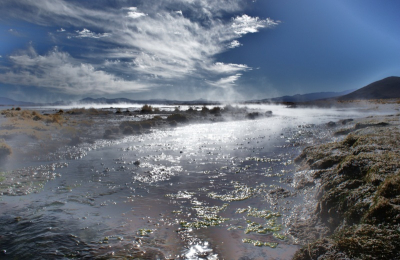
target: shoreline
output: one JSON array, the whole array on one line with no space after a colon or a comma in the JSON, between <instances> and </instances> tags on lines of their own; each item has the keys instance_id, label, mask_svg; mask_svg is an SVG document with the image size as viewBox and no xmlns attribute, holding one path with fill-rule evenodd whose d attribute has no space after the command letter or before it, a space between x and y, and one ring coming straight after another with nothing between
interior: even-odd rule
<instances>
[{"instance_id":1,"label":"shoreline","mask_svg":"<svg viewBox=\"0 0 400 260\"><path fill-rule=\"evenodd\" d=\"M344 136L344 140L316 145L305 148L295 160L300 170L308 170L312 172L313 183L307 185L319 185L316 195L317 203L314 207L314 211L309 219L295 223L291 231L294 236L298 236L303 241L304 247L295 253L294 260L323 259L400 259L400 137L400 127L399 114L395 115L367 117L353 121L352 126L337 130L334 136Z\"/></svg>"}]
</instances>

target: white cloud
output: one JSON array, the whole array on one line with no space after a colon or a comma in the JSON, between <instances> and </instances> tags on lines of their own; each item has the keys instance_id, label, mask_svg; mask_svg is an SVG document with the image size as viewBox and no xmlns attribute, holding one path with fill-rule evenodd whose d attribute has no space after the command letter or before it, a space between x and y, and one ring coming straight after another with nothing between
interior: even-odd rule
<instances>
[{"instance_id":1,"label":"white cloud","mask_svg":"<svg viewBox=\"0 0 400 260\"><path fill-rule=\"evenodd\" d=\"M212 81L207 82L211 85L222 88L229 88L234 85L237 80L243 75L239 73L228 77L221 78L220 80L212 82Z\"/></svg>"},{"instance_id":2,"label":"white cloud","mask_svg":"<svg viewBox=\"0 0 400 260\"><path fill-rule=\"evenodd\" d=\"M232 28L233 27L235 33L241 35L249 33L254 33L258 32L260 28L271 27L271 26L275 26L279 23L268 18L264 20L260 19L257 17L252 17L245 14L244 15L235 17L233 20Z\"/></svg>"},{"instance_id":3,"label":"white cloud","mask_svg":"<svg viewBox=\"0 0 400 260\"><path fill-rule=\"evenodd\" d=\"M97 70L90 64L78 62L65 52L61 52L56 49L50 52L46 55L38 55L31 46L27 52L14 55L9 57L14 69L0 74L0 83L11 84L26 86L35 86L44 87L59 92L77 95L92 94L109 94L125 92L135 92L147 90L149 86L133 81L126 81L114 75L101 70Z\"/></svg>"},{"instance_id":4,"label":"white cloud","mask_svg":"<svg viewBox=\"0 0 400 260\"><path fill-rule=\"evenodd\" d=\"M61 28L56 31L58 32L63 32L67 31L63 28Z\"/></svg>"},{"instance_id":5,"label":"white cloud","mask_svg":"<svg viewBox=\"0 0 400 260\"><path fill-rule=\"evenodd\" d=\"M105 37L108 37L112 34L108 33L99 34L101 33L95 33L91 31L88 29L85 28L80 31L78 29L76 32L78 35L74 37L79 38L92 38L97 39Z\"/></svg>"},{"instance_id":6,"label":"white cloud","mask_svg":"<svg viewBox=\"0 0 400 260\"><path fill-rule=\"evenodd\" d=\"M66 28L85 28L74 32L77 34L68 34L67 38L94 39L86 42L87 46L79 46L79 48L89 48L94 40L96 45L89 53L83 53L74 59L69 55L67 60L59 59L58 68L60 80L55 79L57 74L54 69L40 70L37 74L33 65L26 65L25 76L31 79L32 84L39 84L51 88L51 79L61 83L55 85L61 86L62 80L67 80L68 84L76 83L80 87L86 87L71 78L66 79L62 72L64 70L90 82L98 82L100 91L112 91L94 79L89 80L93 74L114 85L122 80L112 75L128 75L143 82L140 86L146 88L153 85L152 81L147 79L163 79L169 82L174 80L180 82L186 78L205 78L211 71L213 77L223 77L217 81L207 81L213 86L219 85L228 86L233 85L241 75L236 73L252 69L244 64L228 64L217 62L214 56L235 47L241 46L238 39L248 33L252 33L279 24L270 19L262 19L245 15L235 17L231 19L226 19L227 14L236 13L241 10L246 1L234 0L180 0L144 1L137 7L124 7L117 10L107 6L101 9L85 7L85 3L77 3L63 0L19 0L20 5L25 8L18 8L12 0L3 0L8 9L12 9L11 15L40 25L51 26L59 26L61 32ZM41 56L36 54L35 58L19 57L28 63L36 63L41 59L49 61L59 56L61 52L57 55L51 54ZM14 71L9 71L7 79L4 74L0 74L0 79L10 82L26 82ZM109 60L103 63L104 70L98 70L93 60L100 58ZM135 90L140 89L129 81L126 88L121 85L119 88L124 89L131 87ZM18 56L12 56L13 62L17 62ZM78 71L82 71L86 76L80 77ZM67 89L77 91L71 84ZM84 65L77 64L78 58L82 61ZM61 34L57 34L53 37L66 37ZM114 64L109 61L124 60ZM191 14L187 17L182 15L187 12ZM61 61L67 62L64 67ZM176 10L179 5L179 11L170 11ZM98 46L107 46L99 49Z\"/></svg>"},{"instance_id":7,"label":"white cloud","mask_svg":"<svg viewBox=\"0 0 400 260\"><path fill-rule=\"evenodd\" d=\"M228 48L234 48L238 47L242 45L239 41L235 40L233 40L233 41L229 43Z\"/></svg>"},{"instance_id":8,"label":"white cloud","mask_svg":"<svg viewBox=\"0 0 400 260\"><path fill-rule=\"evenodd\" d=\"M233 63L226 64L221 62L217 62L207 69L209 69L209 70L220 74L223 73L235 73L239 71L242 71L251 70L251 68L244 64L231 64Z\"/></svg>"}]
</instances>

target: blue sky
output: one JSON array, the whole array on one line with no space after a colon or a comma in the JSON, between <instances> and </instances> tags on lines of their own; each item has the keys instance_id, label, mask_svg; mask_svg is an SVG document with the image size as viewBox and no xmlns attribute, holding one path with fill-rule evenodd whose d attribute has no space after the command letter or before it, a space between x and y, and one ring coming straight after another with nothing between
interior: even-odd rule
<instances>
[{"instance_id":1,"label":"blue sky","mask_svg":"<svg viewBox=\"0 0 400 260\"><path fill-rule=\"evenodd\" d=\"M100 0L96 1L48 0L1 0L0 8L0 95L19 100L41 102L60 100L75 100L85 97L124 97L134 99L162 98L184 100L207 99L255 99L315 92L355 89L388 76L400 76L400 1L390 0L329 0L325 1L309 0L259 0L255 1L241 0Z\"/></svg>"}]
</instances>

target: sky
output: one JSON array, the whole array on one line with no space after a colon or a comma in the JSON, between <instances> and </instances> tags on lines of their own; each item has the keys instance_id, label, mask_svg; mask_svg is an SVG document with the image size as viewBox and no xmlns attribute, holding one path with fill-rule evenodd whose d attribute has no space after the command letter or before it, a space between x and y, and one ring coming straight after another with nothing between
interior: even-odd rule
<instances>
[{"instance_id":1,"label":"sky","mask_svg":"<svg viewBox=\"0 0 400 260\"><path fill-rule=\"evenodd\" d=\"M277 96L356 89L389 76L400 76L400 0L254 0L42 0L0 0L0 96L22 101L41 102L50 102L62 100L78 100L85 97L105 97L110 98L196 100L201 98L212 100L242 100L272 98Z\"/></svg>"}]
</instances>

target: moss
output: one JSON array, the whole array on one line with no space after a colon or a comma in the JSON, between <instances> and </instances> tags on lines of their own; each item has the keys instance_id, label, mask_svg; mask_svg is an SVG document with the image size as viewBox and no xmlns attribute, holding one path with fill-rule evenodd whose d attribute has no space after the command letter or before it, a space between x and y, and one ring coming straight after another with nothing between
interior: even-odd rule
<instances>
[{"instance_id":1,"label":"moss","mask_svg":"<svg viewBox=\"0 0 400 260\"><path fill-rule=\"evenodd\" d=\"M386 178L384 182L379 186L378 191L378 195L382 196L386 198L393 198L399 195L400 195L400 173L397 173L399 174Z\"/></svg>"},{"instance_id":2,"label":"moss","mask_svg":"<svg viewBox=\"0 0 400 260\"><path fill-rule=\"evenodd\" d=\"M400 233L399 231L382 228L370 225L361 225L348 228L343 230L334 236L336 246L341 251L345 252L350 258L373 259L399 259L400 255Z\"/></svg>"},{"instance_id":3,"label":"moss","mask_svg":"<svg viewBox=\"0 0 400 260\"><path fill-rule=\"evenodd\" d=\"M342 144L348 147L352 147L358 140L358 137L354 135L350 134L342 141Z\"/></svg>"},{"instance_id":4,"label":"moss","mask_svg":"<svg viewBox=\"0 0 400 260\"><path fill-rule=\"evenodd\" d=\"M389 126L384 122L367 122L369 123L358 124L352 129L350 134L340 142L306 148L301 155L297 158L297 162L312 168L314 164L321 165L335 155L343 158L336 163L332 162L332 167L327 169L319 176L321 180L321 187L318 192L318 203L316 219L329 226L332 236L328 238L319 240L307 245L295 254L294 260L305 259L400 259L399 247L400 243L398 225L400 221L400 174L398 170L400 166L399 137L399 131L398 127L384 128L370 128L374 127Z\"/></svg>"},{"instance_id":5,"label":"moss","mask_svg":"<svg viewBox=\"0 0 400 260\"><path fill-rule=\"evenodd\" d=\"M394 205L387 199L383 197L379 196L376 200L372 207L369 208L369 209L363 217L362 221L365 223L372 224L388 223L392 223L394 224L399 222L400 220L400 209L399 207Z\"/></svg>"}]
</instances>

